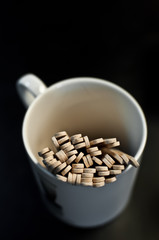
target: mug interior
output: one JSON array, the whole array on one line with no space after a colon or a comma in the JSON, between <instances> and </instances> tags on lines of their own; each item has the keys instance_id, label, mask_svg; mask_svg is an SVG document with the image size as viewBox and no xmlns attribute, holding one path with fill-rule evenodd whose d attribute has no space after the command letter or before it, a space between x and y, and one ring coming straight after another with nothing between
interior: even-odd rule
<instances>
[{"instance_id":1,"label":"mug interior","mask_svg":"<svg viewBox=\"0 0 159 240\"><path fill-rule=\"evenodd\" d=\"M82 133L83 136L88 135L90 140L101 137L108 138L116 137L121 142L120 149L137 158L139 158L143 150L146 139L146 124L144 116L140 107L136 101L131 95L121 88L114 84L104 80L82 77L84 78L76 78L62 81L51 86L32 103L26 114L23 125L23 138L25 146L31 158L35 163L39 162L41 163L38 153L41 149L47 146L53 148L52 140L51 139L56 132L65 130L70 136L77 133Z\"/></svg>"}]
</instances>

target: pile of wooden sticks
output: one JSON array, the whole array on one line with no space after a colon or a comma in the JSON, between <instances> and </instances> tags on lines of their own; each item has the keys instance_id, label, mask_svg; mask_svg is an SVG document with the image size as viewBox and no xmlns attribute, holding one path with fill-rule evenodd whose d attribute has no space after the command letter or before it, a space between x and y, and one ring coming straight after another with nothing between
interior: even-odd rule
<instances>
[{"instance_id":1,"label":"pile of wooden sticks","mask_svg":"<svg viewBox=\"0 0 159 240\"><path fill-rule=\"evenodd\" d=\"M72 136L69 136L66 131L60 131L55 134L52 138L52 143L53 141L55 151L47 147L44 148L38 153L41 158L42 156L42 161L45 167L51 172L56 175L59 180L73 184L88 186L101 187L108 183L116 181L116 176L122 173L127 166L127 165L131 164L137 168L140 164L131 156L123 152L116 148L121 144L116 138L110 138L106 139L100 138L92 140L89 140L88 136L83 136L79 133Z\"/></svg>"}]
</instances>

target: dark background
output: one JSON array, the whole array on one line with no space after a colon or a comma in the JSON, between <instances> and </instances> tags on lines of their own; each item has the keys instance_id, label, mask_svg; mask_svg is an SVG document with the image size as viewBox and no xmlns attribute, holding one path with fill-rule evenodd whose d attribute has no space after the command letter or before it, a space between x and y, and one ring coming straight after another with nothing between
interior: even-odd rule
<instances>
[{"instance_id":1,"label":"dark background","mask_svg":"<svg viewBox=\"0 0 159 240\"><path fill-rule=\"evenodd\" d=\"M1 122L1 152L0 185L1 194L0 199L0 239L31 239L40 236L46 239L50 236L55 239L55 236L84 239L159 239L158 204L159 200L158 153L159 114L158 107L159 103L158 98L159 31L159 1L148 1L140 5L129 1L116 3L109 5L88 7L77 5L66 8L62 4L58 8L44 4L35 5L17 1L5 1L0 9L0 76L1 92L0 96ZM91 76L106 79L115 83L126 89L136 98L143 109L147 120L149 135L143 161L130 203L121 215L110 224L97 229L87 230L80 230L66 226L52 217L45 208L41 199L26 156L21 137L21 128L25 110L17 95L15 87L16 80L22 75L31 71L42 79L48 86L55 82L67 78L79 76Z\"/></svg>"}]
</instances>

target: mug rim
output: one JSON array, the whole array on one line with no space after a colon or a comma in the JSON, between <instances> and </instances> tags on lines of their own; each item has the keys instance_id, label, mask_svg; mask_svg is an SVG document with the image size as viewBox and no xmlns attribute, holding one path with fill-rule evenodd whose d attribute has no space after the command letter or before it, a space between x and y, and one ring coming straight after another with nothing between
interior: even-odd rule
<instances>
[{"instance_id":1,"label":"mug rim","mask_svg":"<svg viewBox=\"0 0 159 240\"><path fill-rule=\"evenodd\" d=\"M143 132L142 139L140 143L139 147L134 157L137 161L139 160L142 155L143 152L146 144L147 138L147 125L145 116L143 111L141 107L137 101L128 91L116 84L107 80L99 78L81 76L83 77L75 77L62 80L58 82L54 83L48 87L46 89L42 94L38 95L35 99L31 104L27 110L24 117L22 127L22 132L23 142L28 155L29 155L30 159L46 173L47 173L51 176L54 176L49 171L45 171L46 169L40 165L30 148L26 138L26 130L25 126L30 113L36 104L38 103L39 99L54 89L58 88L63 87L66 85L72 84L72 82L77 83L81 82L96 83L94 82L99 83L112 88L123 95L127 97L135 107L140 117L143 124ZM132 165L130 164L122 173L122 174L126 173L130 168L131 170Z\"/></svg>"}]
</instances>

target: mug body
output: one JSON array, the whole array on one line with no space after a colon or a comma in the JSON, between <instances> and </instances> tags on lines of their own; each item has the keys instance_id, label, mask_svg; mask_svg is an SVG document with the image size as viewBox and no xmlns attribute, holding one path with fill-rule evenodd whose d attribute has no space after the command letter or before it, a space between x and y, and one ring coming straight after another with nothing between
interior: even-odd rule
<instances>
[{"instance_id":1,"label":"mug body","mask_svg":"<svg viewBox=\"0 0 159 240\"><path fill-rule=\"evenodd\" d=\"M137 161L141 162L142 154L145 146L147 134L146 120L142 111L139 105L133 97L123 89L116 85L107 81L94 78L89 78L84 77L64 80L53 85L46 89L43 94L37 97L30 106L25 116L23 124L23 141L30 160L31 165L41 192L43 198L50 211L57 217L66 223L80 227L91 227L100 225L108 222L117 216L125 207L130 197L138 170L130 165L117 177L117 181L98 188L82 186L82 185L77 186L66 183L59 180L52 174L44 168L38 155L39 150L47 146L51 148L53 147L51 139L55 133L63 130L67 131L70 136L77 133L81 133L89 136L90 140L101 137L106 138L115 137L120 140L121 144L120 149L135 157Z\"/></svg>"}]
</instances>

